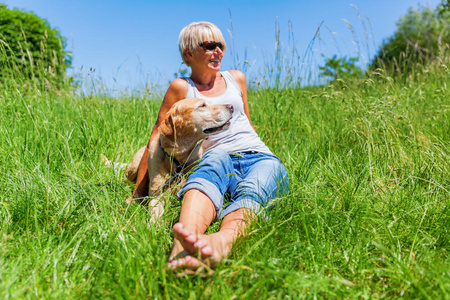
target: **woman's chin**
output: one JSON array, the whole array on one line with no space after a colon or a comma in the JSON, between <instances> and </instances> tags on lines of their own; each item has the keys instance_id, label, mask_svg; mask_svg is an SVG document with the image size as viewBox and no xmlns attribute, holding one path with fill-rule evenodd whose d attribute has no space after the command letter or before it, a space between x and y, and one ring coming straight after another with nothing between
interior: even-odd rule
<instances>
[{"instance_id":1,"label":"woman's chin","mask_svg":"<svg viewBox=\"0 0 450 300\"><path fill-rule=\"evenodd\" d=\"M217 72L220 72L221 68L219 65L218 67L210 68L213 70Z\"/></svg>"},{"instance_id":2,"label":"woman's chin","mask_svg":"<svg viewBox=\"0 0 450 300\"><path fill-rule=\"evenodd\" d=\"M210 68L216 70L216 71L220 71L221 67L221 63L219 62L211 62L209 65Z\"/></svg>"}]
</instances>

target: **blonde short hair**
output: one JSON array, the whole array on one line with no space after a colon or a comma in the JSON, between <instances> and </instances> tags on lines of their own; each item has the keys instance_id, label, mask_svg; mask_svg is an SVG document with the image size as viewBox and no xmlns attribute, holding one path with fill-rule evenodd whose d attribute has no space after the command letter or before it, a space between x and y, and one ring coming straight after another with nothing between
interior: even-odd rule
<instances>
[{"instance_id":1,"label":"blonde short hair","mask_svg":"<svg viewBox=\"0 0 450 300\"><path fill-rule=\"evenodd\" d=\"M214 41L222 43L223 47L223 52L227 51L226 50L226 44L223 36L221 31L215 24L208 22L202 21L204 22L194 22L188 25L181 30L179 37L179 49L183 62L188 66L190 66L189 60L187 58L185 53L185 49L188 49L191 53L195 52L201 43L212 37Z\"/></svg>"}]
</instances>

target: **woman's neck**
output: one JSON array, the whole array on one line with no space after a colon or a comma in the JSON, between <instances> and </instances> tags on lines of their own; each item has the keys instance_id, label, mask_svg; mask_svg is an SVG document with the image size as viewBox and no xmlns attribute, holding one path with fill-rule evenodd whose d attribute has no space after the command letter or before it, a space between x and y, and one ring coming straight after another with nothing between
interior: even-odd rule
<instances>
[{"instance_id":1,"label":"woman's neck","mask_svg":"<svg viewBox=\"0 0 450 300\"><path fill-rule=\"evenodd\" d=\"M193 82L197 85L203 88L208 89L213 88L217 78L218 74L217 72L211 73L198 73L192 72L191 76L190 77Z\"/></svg>"}]
</instances>

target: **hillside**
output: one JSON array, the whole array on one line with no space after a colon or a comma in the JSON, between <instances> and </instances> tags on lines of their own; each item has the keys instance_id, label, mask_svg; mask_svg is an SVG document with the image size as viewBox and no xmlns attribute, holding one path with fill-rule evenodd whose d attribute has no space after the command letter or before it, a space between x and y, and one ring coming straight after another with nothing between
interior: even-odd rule
<instances>
[{"instance_id":1,"label":"hillside","mask_svg":"<svg viewBox=\"0 0 450 300\"><path fill-rule=\"evenodd\" d=\"M348 85L340 80L327 86L292 89L265 89L250 91L249 98L252 121L261 137L286 166L290 177L290 193L271 210L271 219L255 221L246 238L234 247L231 257L212 274L179 276L165 266L172 242L170 226L177 220L180 204L175 198L160 224L150 224L146 207L125 204L124 200L131 192L131 188L122 182L123 171L106 168L101 161L101 153L118 162L128 162L138 148L147 142L160 104L160 99L116 99L103 96L76 96L69 92L8 89L0 89L0 229L0 297L5 298L208 298L215 299L246 298L372 298L446 298L450 297L450 213L450 110L449 71L445 66L436 66L415 75L404 81L396 81L379 71L356 84Z\"/></svg>"}]
</instances>

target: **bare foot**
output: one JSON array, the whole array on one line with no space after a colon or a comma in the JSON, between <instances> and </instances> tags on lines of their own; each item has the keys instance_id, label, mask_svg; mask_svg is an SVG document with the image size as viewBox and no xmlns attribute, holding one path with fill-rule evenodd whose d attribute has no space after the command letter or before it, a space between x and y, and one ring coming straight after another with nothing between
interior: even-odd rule
<instances>
[{"instance_id":1,"label":"bare foot","mask_svg":"<svg viewBox=\"0 0 450 300\"><path fill-rule=\"evenodd\" d=\"M209 269L214 267L218 262L229 255L232 249L233 244L239 236L241 236L247 225L247 220L251 217L255 217L252 211L246 208L242 208L227 215L222 221L219 231L208 235L201 234L197 234L193 228L199 228L199 223L188 224L184 226L182 223L178 223L173 226L173 231L175 239L169 262L169 267L173 269L182 268L186 270L199 270L203 268ZM201 227L197 230L206 230L206 228ZM185 221L189 222L190 218L185 218Z\"/></svg>"},{"instance_id":2,"label":"bare foot","mask_svg":"<svg viewBox=\"0 0 450 300\"><path fill-rule=\"evenodd\" d=\"M229 253L228 247L224 248L220 246L225 242L222 240L220 235L216 234L209 235L197 234L192 233L191 231L185 228L181 223L178 223L173 226L174 238L179 241L184 250L174 256L169 263L169 267L173 269L181 268L186 269L196 270L202 267L212 268L219 261ZM231 250L231 242L229 247Z\"/></svg>"}]
</instances>

